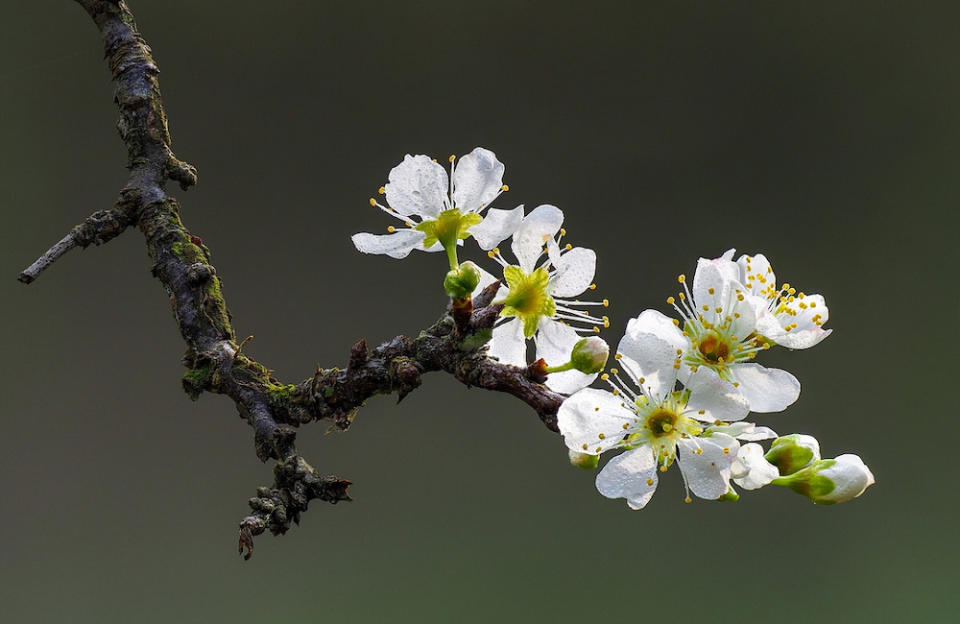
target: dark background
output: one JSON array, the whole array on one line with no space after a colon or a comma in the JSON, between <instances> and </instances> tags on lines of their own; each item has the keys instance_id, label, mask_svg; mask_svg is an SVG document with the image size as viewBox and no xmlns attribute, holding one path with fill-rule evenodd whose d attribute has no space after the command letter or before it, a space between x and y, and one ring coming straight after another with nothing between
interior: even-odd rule
<instances>
[{"instance_id":1,"label":"dark background","mask_svg":"<svg viewBox=\"0 0 960 624\"><path fill-rule=\"evenodd\" d=\"M680 476L671 470L647 510L635 512L596 493L591 475L567 466L563 443L517 401L435 375L398 407L392 397L373 398L348 433L324 436L323 422L301 431L300 448L317 469L352 479L355 502L334 507L317 502L286 537L261 536L250 563L236 556L236 528L257 485L270 483L271 468L256 461L250 431L227 398L209 395L192 404L179 388L183 347L136 230L102 247L69 254L28 288L14 281L19 271L90 212L110 206L126 176L98 33L85 13L70 1L19 3L0 26L0 194L5 222L0 234L3 423L0 445L0 603L9 622L594 621L610 616L716 622L950 621L956 607L957 360L956 221L960 127L956 17L948 3L718 3L201 2L141 0L132 7L158 62L175 151L200 169L200 185L180 197L185 223L211 247L239 335L257 336L245 349L290 382L346 360L350 344L363 336L373 343L429 325L442 312L444 257L417 253L402 262L355 253L349 234L384 230L389 220L366 203L407 151L443 158L481 145L497 151L512 191L495 205L554 203L566 211L569 240L599 250L598 291L613 301L608 341L617 342L629 317L662 304L699 255L716 256L729 247L769 255L780 279L828 298L834 335L810 351L769 353L765 363L787 367L803 381L803 397L787 412L757 418L780 431L818 435L826 456L858 452L874 471L878 483L856 502L822 509L779 487L745 495L738 504L684 503Z\"/></svg>"}]
</instances>

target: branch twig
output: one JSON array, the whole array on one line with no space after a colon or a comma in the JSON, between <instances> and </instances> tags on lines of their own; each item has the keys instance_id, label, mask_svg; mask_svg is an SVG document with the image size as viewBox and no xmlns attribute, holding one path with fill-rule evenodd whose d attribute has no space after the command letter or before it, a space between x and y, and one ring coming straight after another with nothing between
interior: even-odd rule
<instances>
[{"instance_id":1,"label":"branch twig","mask_svg":"<svg viewBox=\"0 0 960 624\"><path fill-rule=\"evenodd\" d=\"M273 486L259 488L250 503L253 512L240 523L240 550L250 557L254 536L267 530L280 535L299 519L310 500L318 499L333 503L348 499L349 481L333 476L322 477L298 454L294 443L297 426L326 418L345 430L364 401L375 395L396 392L401 399L420 385L423 372L445 371L467 385L509 393L531 406L549 429L556 431L556 414L563 397L547 389L534 368L523 369L494 362L483 351L501 307L491 304L498 285L494 284L471 302L458 301L439 321L414 339L400 335L370 351L362 340L352 348L347 368L319 369L301 384L283 384L269 370L240 350L222 292L222 285L203 241L183 226L178 203L164 191L168 180L178 181L184 190L197 182L196 169L174 156L157 79L159 71L126 3L120 0L76 0L92 17L103 37L107 61L116 85L115 100L120 112L119 130L128 152L129 177L114 208L92 214L19 276L27 284L72 248L107 242L134 224L144 233L154 276L163 284L170 298L173 313L187 347L182 387L195 400L203 391L227 395L253 429L256 454L263 461L276 460Z\"/></svg>"}]
</instances>

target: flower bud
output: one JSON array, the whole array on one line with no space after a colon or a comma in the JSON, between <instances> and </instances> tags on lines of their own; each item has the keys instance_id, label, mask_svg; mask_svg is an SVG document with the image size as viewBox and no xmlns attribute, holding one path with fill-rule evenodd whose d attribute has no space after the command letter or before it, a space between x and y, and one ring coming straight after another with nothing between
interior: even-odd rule
<instances>
[{"instance_id":1,"label":"flower bud","mask_svg":"<svg viewBox=\"0 0 960 624\"><path fill-rule=\"evenodd\" d=\"M609 355L609 345L602 339L595 336L580 339L574 346L571 353L570 360L572 368L586 374L593 374L598 373L604 369Z\"/></svg>"},{"instance_id":2,"label":"flower bud","mask_svg":"<svg viewBox=\"0 0 960 624\"><path fill-rule=\"evenodd\" d=\"M470 296L480 281L480 274L476 265L473 262L467 261L462 263L455 269L450 270L446 275L444 282L444 288L446 292L451 298L458 299L462 299Z\"/></svg>"},{"instance_id":3,"label":"flower bud","mask_svg":"<svg viewBox=\"0 0 960 624\"><path fill-rule=\"evenodd\" d=\"M768 484L779 476L777 467L771 464L765 459L762 447L755 443L748 443L740 447L737 458L731 467L731 475L737 485L748 490L758 489Z\"/></svg>"},{"instance_id":4,"label":"flower bud","mask_svg":"<svg viewBox=\"0 0 960 624\"><path fill-rule=\"evenodd\" d=\"M568 453L569 460L571 465L588 470L596 470L599 460L599 455L593 455L569 450Z\"/></svg>"},{"instance_id":5,"label":"flower bud","mask_svg":"<svg viewBox=\"0 0 960 624\"><path fill-rule=\"evenodd\" d=\"M816 504L828 505L848 501L861 495L875 480L871 472L859 456L852 454L845 454L833 459L815 461L809 466L791 475L773 480L773 485L784 485L809 498Z\"/></svg>"},{"instance_id":6,"label":"flower bud","mask_svg":"<svg viewBox=\"0 0 960 624\"><path fill-rule=\"evenodd\" d=\"M820 450L818 441L811 436L802 434L790 434L779 438L774 441L765 456L765 460L777 467L781 476L790 475L802 469L815 461L820 460Z\"/></svg>"}]
</instances>

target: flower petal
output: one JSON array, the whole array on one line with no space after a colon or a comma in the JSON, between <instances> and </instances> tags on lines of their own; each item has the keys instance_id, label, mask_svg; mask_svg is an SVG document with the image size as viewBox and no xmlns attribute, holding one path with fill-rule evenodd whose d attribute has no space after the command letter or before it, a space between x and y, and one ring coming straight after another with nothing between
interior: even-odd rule
<instances>
[{"instance_id":1,"label":"flower petal","mask_svg":"<svg viewBox=\"0 0 960 624\"><path fill-rule=\"evenodd\" d=\"M829 318L829 310L822 295L805 295L803 299L796 298L786 306L786 310L779 312L775 315L780 331L772 336L766 336L778 344L791 349L803 349L811 347L817 344L827 337L832 331L821 327ZM791 330L787 331L785 327L795 325Z\"/></svg>"},{"instance_id":2,"label":"flower petal","mask_svg":"<svg viewBox=\"0 0 960 624\"><path fill-rule=\"evenodd\" d=\"M776 285L776 277L771 265L763 254L743 255L737 260L739 272L739 280L751 294L756 295L768 300L777 292Z\"/></svg>"},{"instance_id":3,"label":"flower petal","mask_svg":"<svg viewBox=\"0 0 960 624\"><path fill-rule=\"evenodd\" d=\"M619 455L608 462L596 477L596 487L603 496L610 498L626 498L629 506L633 509L642 509L651 498L657 486L658 480L653 448L649 445L644 445Z\"/></svg>"},{"instance_id":4,"label":"flower petal","mask_svg":"<svg viewBox=\"0 0 960 624\"><path fill-rule=\"evenodd\" d=\"M360 233L353 235L351 239L357 250L363 253L372 254L384 254L397 259L404 258L415 248L422 248L422 243L425 237L423 232L412 230L403 229L391 234L381 235L376 235L368 233Z\"/></svg>"},{"instance_id":5,"label":"flower petal","mask_svg":"<svg viewBox=\"0 0 960 624\"><path fill-rule=\"evenodd\" d=\"M669 343L675 349L684 350L689 347L689 340L683 336L682 330L675 324L674 320L654 309L646 309L637 317L629 320L626 329L626 334L631 335L642 333L653 334Z\"/></svg>"},{"instance_id":6,"label":"flower petal","mask_svg":"<svg viewBox=\"0 0 960 624\"><path fill-rule=\"evenodd\" d=\"M521 320L515 318L494 328L491 339L488 345L488 356L496 358L502 363L522 367L527 365L526 350L526 341L523 331L523 324Z\"/></svg>"},{"instance_id":7,"label":"flower petal","mask_svg":"<svg viewBox=\"0 0 960 624\"><path fill-rule=\"evenodd\" d=\"M800 391L800 383L793 375L786 371L778 369L769 369L754 363L744 363L729 366L729 372L734 381L739 384L738 388L749 402L751 411L765 413L782 411L798 399Z\"/></svg>"},{"instance_id":8,"label":"flower petal","mask_svg":"<svg viewBox=\"0 0 960 624\"><path fill-rule=\"evenodd\" d=\"M512 250L519 262L520 267L527 273L532 272L547 240L555 235L559 230L563 221L563 214L561 210L551 205L540 205L524 217L523 221L513 235Z\"/></svg>"},{"instance_id":9,"label":"flower petal","mask_svg":"<svg viewBox=\"0 0 960 624\"><path fill-rule=\"evenodd\" d=\"M715 370L706 366L699 366L684 384L691 393L686 408L697 411L696 418L707 421L719 420L728 422L740 420L748 414L750 406L746 398L728 381L721 379Z\"/></svg>"},{"instance_id":10,"label":"flower petal","mask_svg":"<svg viewBox=\"0 0 960 624\"><path fill-rule=\"evenodd\" d=\"M392 169L389 175L389 181L385 186L386 200L390 207L402 216L416 215L430 218L436 216L447 207L448 177L444 168L425 155L412 156L408 154L401 163Z\"/></svg>"},{"instance_id":11,"label":"flower petal","mask_svg":"<svg viewBox=\"0 0 960 624\"><path fill-rule=\"evenodd\" d=\"M753 423L740 421L727 424L710 426L706 430L707 433L723 433L740 440L755 441L776 438L777 434L771 429L767 427L758 427Z\"/></svg>"},{"instance_id":12,"label":"flower petal","mask_svg":"<svg viewBox=\"0 0 960 624\"><path fill-rule=\"evenodd\" d=\"M625 433L623 426L636 420L636 414L624 406L623 400L609 392L591 388L585 388L566 399L559 408L557 418L558 426L568 448L581 453L596 454L615 447L622 440Z\"/></svg>"},{"instance_id":13,"label":"flower petal","mask_svg":"<svg viewBox=\"0 0 960 624\"><path fill-rule=\"evenodd\" d=\"M731 378L738 384L738 388L750 403L750 412L782 412L800 396L800 382L792 375L786 371L778 368L766 368L758 364L732 364L729 369Z\"/></svg>"},{"instance_id":14,"label":"flower petal","mask_svg":"<svg viewBox=\"0 0 960 624\"><path fill-rule=\"evenodd\" d=\"M739 281L739 269L735 263L724 257L711 260L699 258L693 282L692 295L697 305L707 304L711 308L721 305L720 296L723 291L724 283L730 281ZM710 293L711 288L714 292Z\"/></svg>"},{"instance_id":15,"label":"flower petal","mask_svg":"<svg viewBox=\"0 0 960 624\"><path fill-rule=\"evenodd\" d=\"M558 258L554 263L557 272L551 281L551 292L552 296L565 297L576 296L586 291L594 279L596 263L596 255L593 250L581 247L577 247L568 251L560 253Z\"/></svg>"},{"instance_id":16,"label":"flower petal","mask_svg":"<svg viewBox=\"0 0 960 624\"><path fill-rule=\"evenodd\" d=\"M523 220L524 213L523 204L512 210L490 209L485 213L482 222L469 228L469 232L477 242L481 249L488 251L492 249L515 232Z\"/></svg>"},{"instance_id":17,"label":"flower petal","mask_svg":"<svg viewBox=\"0 0 960 624\"><path fill-rule=\"evenodd\" d=\"M490 203L500 192L502 188L502 179L505 167L496 157L492 151L478 147L470 153L461 157L457 163L453 175L453 198L454 206L462 211L478 211Z\"/></svg>"},{"instance_id":18,"label":"flower petal","mask_svg":"<svg viewBox=\"0 0 960 624\"><path fill-rule=\"evenodd\" d=\"M739 444L733 437L717 432L709 437L687 438L681 439L678 444L678 461L686 483L692 493L701 498L715 500L728 491L731 467L737 456Z\"/></svg>"},{"instance_id":19,"label":"flower petal","mask_svg":"<svg viewBox=\"0 0 960 624\"><path fill-rule=\"evenodd\" d=\"M678 356L674 347L668 342L653 334L647 333L632 334L628 332L620 341L616 352L622 354L621 365L628 367L635 377L644 379L642 385L648 389L648 393L655 397L664 397L674 390L677 374L675 366Z\"/></svg>"},{"instance_id":20,"label":"flower petal","mask_svg":"<svg viewBox=\"0 0 960 624\"><path fill-rule=\"evenodd\" d=\"M780 476L778 468L765 460L763 447L755 443L749 443L740 448L735 464L732 468L732 473L734 477L734 481L737 485L749 490L754 490L764 486Z\"/></svg>"},{"instance_id":21,"label":"flower petal","mask_svg":"<svg viewBox=\"0 0 960 624\"><path fill-rule=\"evenodd\" d=\"M541 319L535 339L537 358L542 358L551 366L559 365L569 361L573 347L582 337L575 332L571 327L549 319ZM585 374L575 369L549 374L546 381L547 387L562 394L571 394L591 384L596 379L597 374Z\"/></svg>"}]
</instances>

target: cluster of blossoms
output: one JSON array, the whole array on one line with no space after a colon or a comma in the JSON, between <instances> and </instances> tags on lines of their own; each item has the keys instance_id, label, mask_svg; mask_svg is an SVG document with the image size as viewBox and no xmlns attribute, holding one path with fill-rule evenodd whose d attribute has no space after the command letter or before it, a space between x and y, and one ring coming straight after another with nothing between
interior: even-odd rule
<instances>
[{"instance_id":1,"label":"cluster of blossoms","mask_svg":"<svg viewBox=\"0 0 960 624\"><path fill-rule=\"evenodd\" d=\"M541 205L526 214L523 204L509 211L487 207L509 188L503 182L504 166L489 149L478 148L460 158L450 157L450 174L434 160L424 155L410 156L390 171L388 183L379 189L386 199L386 206L373 198L370 203L403 222L405 227L388 226L388 235L356 234L352 239L358 251L404 258L413 250L447 252L450 270L444 285L451 298L473 296L499 279L502 284L494 301L504 306L488 344L488 355L508 365L527 366L527 341L533 339L537 359L545 360L548 376L546 384L555 391L570 394L592 383L605 364L607 355L606 343L586 336L610 325L608 317L590 312L610 305L607 300L580 300L579 295L597 288L593 281L597 257L593 250L564 243L563 212L553 205ZM470 237L502 268L502 280L471 262L458 262L458 247ZM509 262L497 246L509 237L514 263Z\"/></svg>"},{"instance_id":2,"label":"cluster of blossoms","mask_svg":"<svg viewBox=\"0 0 960 624\"><path fill-rule=\"evenodd\" d=\"M611 498L625 498L632 509L644 508L657 487L658 474L678 462L689 502L691 494L709 500L736 500L739 496L730 481L745 489L757 489L769 484L787 486L821 504L841 502L858 496L874 481L871 472L855 454L822 460L816 439L796 434L780 437L770 429L744 420L750 412L780 412L798 399L801 385L791 373L754 363L757 353L778 345L794 349L812 347L831 333L821 327L828 318L828 309L821 295L806 295L785 283L778 286L772 267L763 255L745 255L733 262L733 249L716 259L700 259L690 288L684 275L677 277L683 290L667 300L679 317L671 318L651 309L630 320L615 356L620 368L602 376L612 391L585 388L569 397L560 408L557 420L574 463L595 468L598 455L613 448L626 451L610 460L595 478L599 493ZM774 439L768 453L756 442Z\"/></svg>"},{"instance_id":3,"label":"cluster of blossoms","mask_svg":"<svg viewBox=\"0 0 960 624\"><path fill-rule=\"evenodd\" d=\"M763 255L743 255L734 261L734 249L713 260L700 259L690 287L684 274L677 277L682 290L667 300L677 319L649 309L629 321L615 356L618 367L601 377L611 390L589 388L607 363L609 348L596 334L609 325L609 317L596 313L610 305L607 300L582 300L579 296L594 289L595 251L565 243L562 210L543 204L526 214L522 205L508 211L488 206L509 188L503 183L504 166L489 149L477 148L460 158L449 157L450 171L425 155L409 156L390 171L388 183L380 188L385 204L372 197L369 203L400 221L404 227L389 226L387 235L362 233L352 236L358 251L404 258L413 250L445 251L450 265L443 287L454 302L468 299L499 280L501 284L493 302L503 307L488 340L487 356L520 368L528 365L528 340L534 340L535 357L550 389L567 396L558 411L558 424L574 464L595 470L602 452L617 449L625 451L608 461L595 479L601 495L625 499L632 509L644 508L657 487L659 473L678 463L687 493L708 500L735 500L740 497L730 482L750 491L770 484L788 487L823 505L857 498L875 480L856 454L821 460L818 441L798 433L780 437L771 429L745 421L749 413L781 412L799 398L800 384L791 373L754 363L757 354L776 345L796 350L814 346L828 336L828 310L822 295L808 295L785 283L778 285L772 267ZM459 262L458 249L471 237L502 270L502 280L471 262ZM512 261L497 247L509 238ZM758 441L774 440L766 453Z\"/></svg>"}]
</instances>

